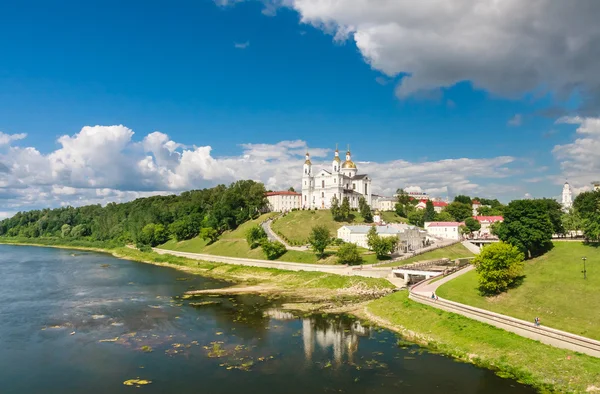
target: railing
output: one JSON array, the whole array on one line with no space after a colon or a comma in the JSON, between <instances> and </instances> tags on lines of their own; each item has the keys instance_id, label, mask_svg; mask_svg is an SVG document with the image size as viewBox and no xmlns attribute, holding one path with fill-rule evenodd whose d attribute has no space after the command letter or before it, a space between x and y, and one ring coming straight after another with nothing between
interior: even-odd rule
<instances>
[{"instance_id":1,"label":"railing","mask_svg":"<svg viewBox=\"0 0 600 394\"><path fill-rule=\"evenodd\" d=\"M595 340L566 332L543 326L535 326L533 323L462 304L448 300L440 299L434 300L425 295L419 294L414 291L428 279L409 287L409 298L415 301L454 313L460 314L469 318L498 327L525 337L535 340L557 347L576 351L596 357L600 357L600 341Z\"/></svg>"}]
</instances>

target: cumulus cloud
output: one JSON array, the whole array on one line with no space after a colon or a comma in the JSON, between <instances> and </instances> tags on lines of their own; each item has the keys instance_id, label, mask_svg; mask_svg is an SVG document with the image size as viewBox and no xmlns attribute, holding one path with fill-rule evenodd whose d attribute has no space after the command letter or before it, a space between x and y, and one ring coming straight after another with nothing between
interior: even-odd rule
<instances>
[{"instance_id":1,"label":"cumulus cloud","mask_svg":"<svg viewBox=\"0 0 600 394\"><path fill-rule=\"evenodd\" d=\"M1 132L0 133L0 146L7 145L9 145L11 142L24 139L27 135L26 133L12 134L8 134Z\"/></svg>"},{"instance_id":2,"label":"cumulus cloud","mask_svg":"<svg viewBox=\"0 0 600 394\"><path fill-rule=\"evenodd\" d=\"M550 92L561 98L566 98L575 91L585 97L598 97L600 93L600 27L596 20L600 12L600 1L585 0L574 3L549 0L522 1L516 0L447 1L439 0L417 2L408 0L382 1L370 0L290 0L287 4L299 13L302 21L333 35L335 40L353 39L366 62L389 77L402 76L395 93L402 98L424 92L436 91L468 80L476 87L507 97L517 97L530 92L540 95Z\"/></svg>"},{"instance_id":3,"label":"cumulus cloud","mask_svg":"<svg viewBox=\"0 0 600 394\"><path fill-rule=\"evenodd\" d=\"M211 146L184 146L158 130L134 141L134 131L122 125L109 126L85 126L77 134L60 136L57 141L61 147L45 155L34 147L11 147L0 153L0 161L4 166L4 171L0 171L0 211L7 212L38 208L68 205L103 204L112 201L120 202L152 195L176 193L186 190L208 187L241 179L251 179L263 182L267 188L274 190L300 186L304 155L308 150L315 169L330 168L334 149L308 146L303 140L282 141L272 144L240 144L240 155L223 157L214 156ZM461 158L415 163L403 160L394 160L386 162L356 162L360 173L369 173L374 179L374 192L390 196L399 187L418 185L431 194L448 194L450 186L453 191L482 194L487 182L507 177L515 172L511 167L516 158L502 156L482 159Z\"/></svg>"},{"instance_id":4,"label":"cumulus cloud","mask_svg":"<svg viewBox=\"0 0 600 394\"><path fill-rule=\"evenodd\" d=\"M570 124L577 125L575 141L561 145L556 145L552 151L556 159L559 160L562 171L561 177L555 182L560 183L566 178L577 190L587 190L591 188L590 183L596 181L600 180L600 117L563 117L558 119L555 123L562 124Z\"/></svg>"}]
</instances>

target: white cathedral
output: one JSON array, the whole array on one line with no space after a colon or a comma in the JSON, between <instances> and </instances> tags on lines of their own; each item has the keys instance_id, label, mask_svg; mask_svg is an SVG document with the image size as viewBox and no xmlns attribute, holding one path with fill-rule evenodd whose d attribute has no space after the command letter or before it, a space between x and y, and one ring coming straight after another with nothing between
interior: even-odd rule
<instances>
[{"instance_id":1,"label":"white cathedral","mask_svg":"<svg viewBox=\"0 0 600 394\"><path fill-rule=\"evenodd\" d=\"M351 159L351 154L349 148L346 153L346 159L343 163L339 156L339 150L336 148L331 165L331 170L322 169L314 174L309 154L307 151L305 162L303 167L302 190L302 207L305 209L328 209L331 205L331 201L334 196L338 199L340 205L345 197L348 197L351 208L359 208L359 199L363 196L371 207L372 200L371 185L371 179L365 174L357 174L357 168L355 164Z\"/></svg>"}]
</instances>

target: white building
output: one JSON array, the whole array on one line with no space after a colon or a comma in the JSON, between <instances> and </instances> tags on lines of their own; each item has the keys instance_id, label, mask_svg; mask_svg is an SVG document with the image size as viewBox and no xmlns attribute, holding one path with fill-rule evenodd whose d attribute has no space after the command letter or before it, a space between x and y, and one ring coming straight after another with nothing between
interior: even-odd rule
<instances>
[{"instance_id":1,"label":"white building","mask_svg":"<svg viewBox=\"0 0 600 394\"><path fill-rule=\"evenodd\" d=\"M503 222L503 216L473 216L474 219L478 221L482 225L478 232L478 236L486 238L492 235L491 232L491 227L494 223L499 222Z\"/></svg>"},{"instance_id":2,"label":"white building","mask_svg":"<svg viewBox=\"0 0 600 394\"><path fill-rule=\"evenodd\" d=\"M439 201L431 200L434 208L434 212L438 213L442 212L448 205L449 204L443 201ZM422 200L414 207L417 209L425 209L427 205L427 200Z\"/></svg>"},{"instance_id":3,"label":"white building","mask_svg":"<svg viewBox=\"0 0 600 394\"><path fill-rule=\"evenodd\" d=\"M399 241L398 244L398 249L406 252L420 249L425 245L426 239L426 232L415 226L404 224L390 224L378 226L360 225L343 226L337 230L337 237L348 243L353 243L361 247L368 249L368 243L367 236L370 229L374 226L378 235L382 237L397 237Z\"/></svg>"},{"instance_id":4,"label":"white building","mask_svg":"<svg viewBox=\"0 0 600 394\"><path fill-rule=\"evenodd\" d=\"M460 240L462 236L459 229L461 225L464 225L464 222L425 222L424 227L428 234L434 237L447 239Z\"/></svg>"},{"instance_id":5,"label":"white building","mask_svg":"<svg viewBox=\"0 0 600 394\"><path fill-rule=\"evenodd\" d=\"M340 205L345 197L348 197L351 208L359 208L359 199L363 196L370 207L372 205L371 192L371 179L365 174L357 174L357 168L355 164L351 159L351 154L348 149L345 161L341 162L338 149L336 149L330 170L322 169L314 174L312 164L308 153L303 167L302 188L302 208L309 209L326 209L330 208L332 199L335 195Z\"/></svg>"},{"instance_id":6,"label":"white building","mask_svg":"<svg viewBox=\"0 0 600 394\"><path fill-rule=\"evenodd\" d=\"M570 186L568 182L565 182L562 193L562 205L563 209L565 212L569 210L572 206L572 191Z\"/></svg>"},{"instance_id":7,"label":"white building","mask_svg":"<svg viewBox=\"0 0 600 394\"><path fill-rule=\"evenodd\" d=\"M397 203L397 199L393 197L386 197L373 194L371 197L372 201L372 205L371 208L375 210L384 211L394 211L396 203Z\"/></svg>"},{"instance_id":8,"label":"white building","mask_svg":"<svg viewBox=\"0 0 600 394\"><path fill-rule=\"evenodd\" d=\"M302 194L290 191L275 191L265 193L268 203L268 207L269 211L276 212L288 212L294 209L302 209Z\"/></svg>"},{"instance_id":9,"label":"white building","mask_svg":"<svg viewBox=\"0 0 600 394\"><path fill-rule=\"evenodd\" d=\"M600 182L592 182L594 192L595 191L600 191Z\"/></svg>"}]
</instances>

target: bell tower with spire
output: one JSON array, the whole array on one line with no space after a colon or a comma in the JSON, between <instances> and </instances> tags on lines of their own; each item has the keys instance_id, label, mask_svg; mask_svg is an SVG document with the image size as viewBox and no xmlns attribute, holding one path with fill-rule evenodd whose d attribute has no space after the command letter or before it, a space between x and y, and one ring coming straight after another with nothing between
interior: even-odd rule
<instances>
[{"instance_id":1,"label":"bell tower with spire","mask_svg":"<svg viewBox=\"0 0 600 394\"><path fill-rule=\"evenodd\" d=\"M334 153L334 157L332 163L332 174L336 174L340 172L341 166L341 160L339 156L339 152L337 144L336 143L336 148Z\"/></svg>"},{"instance_id":2,"label":"bell tower with spire","mask_svg":"<svg viewBox=\"0 0 600 394\"><path fill-rule=\"evenodd\" d=\"M312 187L314 183L312 171L312 164L308 150L307 151L305 157L305 161L303 166L302 189L302 200L301 205L304 209L308 209L312 208Z\"/></svg>"}]
</instances>

